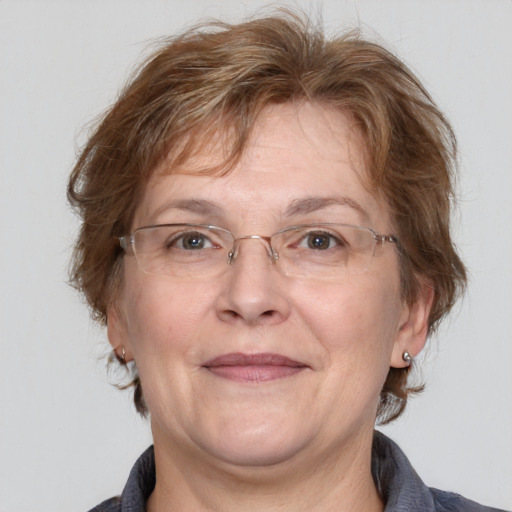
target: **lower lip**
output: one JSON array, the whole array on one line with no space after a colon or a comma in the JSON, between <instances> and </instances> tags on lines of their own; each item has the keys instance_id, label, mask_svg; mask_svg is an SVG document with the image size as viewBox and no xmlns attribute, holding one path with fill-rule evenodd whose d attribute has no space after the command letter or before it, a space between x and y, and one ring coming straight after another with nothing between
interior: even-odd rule
<instances>
[{"instance_id":1,"label":"lower lip","mask_svg":"<svg viewBox=\"0 0 512 512\"><path fill-rule=\"evenodd\" d=\"M303 371L306 367L302 366L268 365L261 365L235 366L227 365L225 366L220 366L206 367L209 371L218 376L232 381L253 383L266 382L292 376Z\"/></svg>"}]
</instances>

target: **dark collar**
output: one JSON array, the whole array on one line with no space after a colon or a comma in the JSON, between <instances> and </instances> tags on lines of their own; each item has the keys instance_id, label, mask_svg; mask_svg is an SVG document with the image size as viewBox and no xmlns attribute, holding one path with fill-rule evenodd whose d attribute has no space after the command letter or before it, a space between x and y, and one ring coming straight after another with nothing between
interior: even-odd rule
<instances>
[{"instance_id":1,"label":"dark collar","mask_svg":"<svg viewBox=\"0 0 512 512\"><path fill-rule=\"evenodd\" d=\"M413 468L405 455L398 445L379 431L375 431L372 449L372 474L378 490L386 505L384 512L413 511L432 512L436 510L432 495L429 488L424 484Z\"/></svg>"},{"instance_id":2,"label":"dark collar","mask_svg":"<svg viewBox=\"0 0 512 512\"><path fill-rule=\"evenodd\" d=\"M400 448L382 433L375 430L372 449L372 474L378 490L386 504L384 512L467 512L501 512L497 509L490 508L479 505L456 494L428 488L421 480ZM91 511L114 512L145 512L145 504L155 486L155 464L153 447L149 447L139 458L131 471L128 481L120 498L109 500Z\"/></svg>"}]
</instances>

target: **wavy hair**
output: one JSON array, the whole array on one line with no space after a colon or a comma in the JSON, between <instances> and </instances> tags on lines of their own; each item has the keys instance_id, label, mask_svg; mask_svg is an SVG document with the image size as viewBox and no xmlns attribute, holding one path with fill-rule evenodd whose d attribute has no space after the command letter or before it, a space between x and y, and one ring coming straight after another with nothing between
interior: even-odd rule
<instances>
[{"instance_id":1,"label":"wavy hair","mask_svg":"<svg viewBox=\"0 0 512 512\"><path fill-rule=\"evenodd\" d=\"M466 284L466 272L450 236L450 219L454 193L457 147L452 128L418 79L396 56L382 46L364 38L356 30L329 38L305 16L291 12L281 12L238 24L215 22L196 27L166 41L137 71L112 106L102 118L80 153L68 183L68 199L83 221L75 246L70 275L71 281L84 295L95 319L105 324L108 307L116 300L123 259L116 237L127 233L145 186L157 166L165 159L170 159L170 169L177 169L200 151L204 144L221 133L226 133L225 158L221 169L205 169L205 172L228 172L242 156L256 121L267 105L298 101L317 102L349 115L355 120L363 137L369 190L385 199L400 243L401 288L404 300L412 304L420 292L419 277L426 278L432 283L435 294L428 324L430 334L453 305ZM378 417L381 422L390 422L402 413L410 393L420 390L407 384L410 368L391 368L381 394ZM135 404L140 413L146 412L140 381L134 368Z\"/></svg>"}]
</instances>

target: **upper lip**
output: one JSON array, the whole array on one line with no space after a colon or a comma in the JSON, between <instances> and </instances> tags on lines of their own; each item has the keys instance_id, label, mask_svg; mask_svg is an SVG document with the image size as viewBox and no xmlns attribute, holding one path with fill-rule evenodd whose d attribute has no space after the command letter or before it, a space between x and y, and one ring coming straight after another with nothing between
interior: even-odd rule
<instances>
[{"instance_id":1,"label":"upper lip","mask_svg":"<svg viewBox=\"0 0 512 512\"><path fill-rule=\"evenodd\" d=\"M202 365L205 367L232 366L277 366L300 367L308 367L305 363L300 362L279 354L271 353L257 353L253 354L235 353L230 353L224 354L207 361Z\"/></svg>"}]
</instances>

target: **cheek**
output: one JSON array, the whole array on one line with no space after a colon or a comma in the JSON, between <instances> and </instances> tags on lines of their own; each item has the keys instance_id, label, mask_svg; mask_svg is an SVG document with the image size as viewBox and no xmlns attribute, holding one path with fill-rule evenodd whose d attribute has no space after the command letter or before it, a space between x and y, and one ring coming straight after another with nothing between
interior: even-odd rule
<instances>
[{"instance_id":1,"label":"cheek","mask_svg":"<svg viewBox=\"0 0 512 512\"><path fill-rule=\"evenodd\" d=\"M302 318L333 362L339 365L351 364L358 368L367 363L369 359L374 359L377 365L379 360L384 362L384 367L388 367L389 359L398 328L401 306L398 284L394 282L384 282L372 279L333 285L324 284L318 288L309 287L294 295L299 298L295 302Z\"/></svg>"},{"instance_id":2,"label":"cheek","mask_svg":"<svg viewBox=\"0 0 512 512\"><path fill-rule=\"evenodd\" d=\"M188 346L200 328L201 320L206 317L211 306L212 297L201 291L202 287L198 284L168 283L160 277L141 274L135 279L127 280L124 291L123 312L127 333L136 361L140 362L144 359L152 358L157 359L166 353L194 349Z\"/></svg>"},{"instance_id":3,"label":"cheek","mask_svg":"<svg viewBox=\"0 0 512 512\"><path fill-rule=\"evenodd\" d=\"M397 335L401 310L399 288L391 283L380 285L377 281L361 282L339 287L337 291L324 287L322 293L313 293L308 307L304 304L302 308L302 314L325 354L326 370L326 378L325 385L333 397L333 409L343 412L349 409L355 411L360 410L371 418L375 414L378 398L389 371L394 343Z\"/></svg>"}]
</instances>

